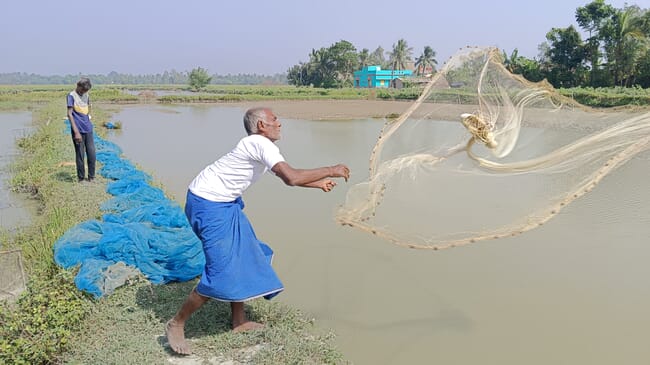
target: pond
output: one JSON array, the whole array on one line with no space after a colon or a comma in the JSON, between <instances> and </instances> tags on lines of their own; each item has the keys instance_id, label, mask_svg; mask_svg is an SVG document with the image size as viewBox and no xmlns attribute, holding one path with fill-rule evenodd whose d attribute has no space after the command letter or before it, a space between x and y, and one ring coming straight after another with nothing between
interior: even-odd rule
<instances>
[{"instance_id":1,"label":"pond","mask_svg":"<svg viewBox=\"0 0 650 365\"><path fill-rule=\"evenodd\" d=\"M307 168L344 162L352 168L352 179L347 184L343 182L331 193L288 187L269 173L243 195L247 213L259 238L275 248L274 266L287 288L277 299L315 318L318 327L334 329L337 344L347 359L359 364L409 364L428 363L451 364L592 364L637 363L650 359L646 333L650 323L650 267L647 263L650 256L650 160L648 152L636 157L604 179L592 192L575 201L544 226L518 236L442 251L409 250L351 228L337 225L333 217L351 185L367 180L369 155L383 124L382 120L316 121L282 119L283 138L277 143L288 162L294 167ZM153 176L182 205L187 185L202 168L230 150L244 134L242 123L243 108L228 106L127 106L113 117L123 123L123 130L111 132L109 139L122 147L125 156Z\"/></svg>"}]
</instances>

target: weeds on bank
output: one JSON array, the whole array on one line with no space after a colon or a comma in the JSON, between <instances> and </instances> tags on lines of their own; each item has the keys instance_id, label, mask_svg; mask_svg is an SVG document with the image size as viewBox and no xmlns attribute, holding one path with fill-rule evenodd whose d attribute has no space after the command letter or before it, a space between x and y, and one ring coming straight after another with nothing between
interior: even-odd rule
<instances>
[{"instance_id":1,"label":"weeds on bank","mask_svg":"<svg viewBox=\"0 0 650 365\"><path fill-rule=\"evenodd\" d=\"M172 317L195 285L196 281L163 285L152 285L142 278L100 300L100 305L95 306L71 341L74 345L62 358L64 363L95 364L118 364L127 362L134 364L160 364L174 362L174 356L167 347L163 324ZM230 308L228 303L210 301L197 311L186 324L186 336L193 349L193 358L209 363L290 364L332 364L342 362L341 355L331 345L333 335L328 333L319 334L312 322L297 311L280 304L259 299L246 303L246 312L251 319L266 323L265 329L248 333L231 333L230 328Z\"/></svg>"},{"instance_id":2,"label":"weeds on bank","mask_svg":"<svg viewBox=\"0 0 650 365\"><path fill-rule=\"evenodd\" d=\"M72 274L51 266L46 272L33 273L37 278L29 281L28 287L16 304L16 308L10 308L6 306L0 306L0 363L21 365L44 364L54 363L59 355L67 346L70 337L74 330L78 328L89 308L87 299L82 298L73 283Z\"/></svg>"},{"instance_id":3,"label":"weeds on bank","mask_svg":"<svg viewBox=\"0 0 650 365\"><path fill-rule=\"evenodd\" d=\"M108 197L98 185L94 191L87 191L89 187L76 183L75 166L61 163L74 156L69 137L64 132L62 103L57 100L45 105L35 113L36 131L31 135L17 141L22 153L12 167L13 177L11 184L13 189L26 193L38 201L39 209L30 226L19 230L10 240L9 248L20 248L25 259L25 265L29 279L27 289L13 305L3 303L0 307L0 363L17 364L52 364L67 346L71 335L85 317L91 302L74 287L73 274L54 265L52 247L55 241L68 229L74 225L97 215L99 203Z\"/></svg>"}]
</instances>

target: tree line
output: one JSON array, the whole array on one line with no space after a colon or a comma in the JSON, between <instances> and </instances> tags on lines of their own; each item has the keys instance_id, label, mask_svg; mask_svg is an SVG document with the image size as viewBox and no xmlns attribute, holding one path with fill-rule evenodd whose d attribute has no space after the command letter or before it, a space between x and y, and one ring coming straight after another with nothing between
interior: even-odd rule
<instances>
[{"instance_id":1,"label":"tree line","mask_svg":"<svg viewBox=\"0 0 650 365\"><path fill-rule=\"evenodd\" d=\"M504 51L504 63L511 72L519 74L532 81L547 79L555 88L582 87L609 87L616 86L627 87L636 86L645 88L650 87L650 10L641 8L636 5L626 5L621 9L617 9L601 0L597 0L576 9L575 18L579 26L586 34L586 39L582 39L580 32L572 25L565 28L552 28L546 35L546 41L539 46L539 57L531 59L518 55L517 48L509 55Z\"/></svg>"},{"instance_id":2,"label":"tree line","mask_svg":"<svg viewBox=\"0 0 650 365\"><path fill-rule=\"evenodd\" d=\"M112 72L107 74L73 75L69 74L64 76L56 75L47 76L31 73L16 72L12 73L0 73L0 84L11 85L65 84L75 84L81 76L89 77L94 84L180 84L187 85L190 81L190 72L172 70L161 73L140 75ZM240 74L223 75L215 74L210 76L210 83L220 85L233 85L286 84L286 74L282 73L278 73L273 75L249 74Z\"/></svg>"},{"instance_id":3,"label":"tree line","mask_svg":"<svg viewBox=\"0 0 650 365\"><path fill-rule=\"evenodd\" d=\"M366 48L358 52L353 44L345 40L337 42L330 46L312 50L309 56L309 61L300 63L291 67L287 72L287 80L289 84L300 86L312 86L328 88L339 87L353 87L353 72L369 65L376 65L385 69L402 70L413 66L417 74L421 75L428 72L434 72L437 64L436 53L431 46L425 46L421 55L413 62L412 56L413 50L404 39L399 39L392 47L391 51L386 51L379 45L373 52Z\"/></svg>"},{"instance_id":4,"label":"tree line","mask_svg":"<svg viewBox=\"0 0 650 365\"><path fill-rule=\"evenodd\" d=\"M650 87L650 10L634 5L626 5L621 9L615 8L601 0L597 0L576 9L575 17L578 24L588 37L584 40L576 27L552 28L546 35L546 41L539 45L539 56L531 59L519 55L516 48L509 55L503 50L503 62L510 72L521 75L532 82L547 79L555 88L631 86ZM437 53L429 46L425 46L419 56L413 59L413 50L404 39L399 39L388 52L380 46L371 52L365 48L359 51L348 41L342 40L330 46L311 51L308 61L292 66L287 72L288 83L299 86L336 87L353 86L353 72L367 65L378 65L385 69L402 70L408 66L413 68L416 75L435 71Z\"/></svg>"}]
</instances>

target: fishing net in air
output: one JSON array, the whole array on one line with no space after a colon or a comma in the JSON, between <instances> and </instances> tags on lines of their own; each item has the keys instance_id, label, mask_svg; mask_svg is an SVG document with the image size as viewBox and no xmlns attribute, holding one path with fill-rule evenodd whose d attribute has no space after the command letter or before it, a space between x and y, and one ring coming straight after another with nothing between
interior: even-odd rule
<instances>
[{"instance_id":1,"label":"fishing net in air","mask_svg":"<svg viewBox=\"0 0 650 365\"><path fill-rule=\"evenodd\" d=\"M361 229L408 248L440 249L516 235L542 225L573 201L592 190L604 177L635 156L647 156L650 148L650 113L631 109L607 111L588 108L560 95L547 83L531 83L505 69L497 48L465 48L452 57L428 83L417 101L395 121L387 121L371 154L368 181L352 186L337 214L337 222Z\"/></svg>"},{"instance_id":2,"label":"fishing net in air","mask_svg":"<svg viewBox=\"0 0 650 365\"><path fill-rule=\"evenodd\" d=\"M97 158L102 164L100 174L112 180L107 186L107 190L113 197L101 205L100 209L105 213L101 220L91 220L83 222L68 230L54 245L54 257L57 264L65 268L80 266L75 281L77 287L98 297L111 293L130 278L142 274L153 283L157 284L175 281L187 281L201 274L205 261L201 243L193 232L180 206L166 197L162 190L150 184L151 177L137 168L126 159L122 158L120 147L99 137L95 136Z\"/></svg>"}]
</instances>

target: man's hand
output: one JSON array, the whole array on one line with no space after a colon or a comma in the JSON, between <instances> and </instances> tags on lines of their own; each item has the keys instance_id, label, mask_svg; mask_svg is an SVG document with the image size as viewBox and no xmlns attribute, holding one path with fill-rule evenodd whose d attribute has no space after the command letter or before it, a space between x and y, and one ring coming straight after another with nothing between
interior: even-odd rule
<instances>
[{"instance_id":1,"label":"man's hand","mask_svg":"<svg viewBox=\"0 0 650 365\"><path fill-rule=\"evenodd\" d=\"M82 137L80 133L79 132L75 132L74 135L74 141L77 143L81 143L82 141Z\"/></svg>"},{"instance_id":2,"label":"man's hand","mask_svg":"<svg viewBox=\"0 0 650 365\"><path fill-rule=\"evenodd\" d=\"M324 179L317 182L319 188L323 190L324 192L328 192L332 190L337 184L333 181L329 179Z\"/></svg>"},{"instance_id":3,"label":"man's hand","mask_svg":"<svg viewBox=\"0 0 650 365\"><path fill-rule=\"evenodd\" d=\"M347 183L348 180L350 175L350 171L348 167L343 164L339 164L334 166L330 167L331 171L330 177L340 177L344 178Z\"/></svg>"}]
</instances>

